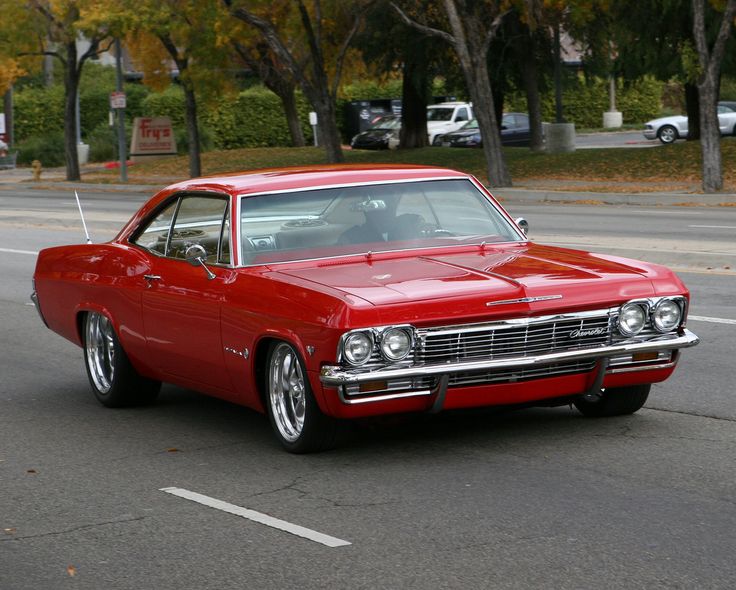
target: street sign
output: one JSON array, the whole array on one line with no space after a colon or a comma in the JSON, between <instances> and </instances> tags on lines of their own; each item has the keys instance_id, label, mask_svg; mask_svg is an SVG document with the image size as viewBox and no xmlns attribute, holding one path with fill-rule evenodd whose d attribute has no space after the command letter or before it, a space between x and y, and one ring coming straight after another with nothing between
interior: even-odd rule
<instances>
[{"instance_id":1,"label":"street sign","mask_svg":"<svg viewBox=\"0 0 736 590\"><path fill-rule=\"evenodd\" d=\"M126 96L124 92L117 91L110 93L110 109L126 109Z\"/></svg>"}]
</instances>

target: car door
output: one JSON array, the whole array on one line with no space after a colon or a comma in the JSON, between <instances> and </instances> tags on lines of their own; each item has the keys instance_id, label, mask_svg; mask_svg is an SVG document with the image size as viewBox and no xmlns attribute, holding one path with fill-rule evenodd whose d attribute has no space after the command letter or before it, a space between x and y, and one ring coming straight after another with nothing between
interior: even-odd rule
<instances>
[{"instance_id":1,"label":"car door","mask_svg":"<svg viewBox=\"0 0 736 590\"><path fill-rule=\"evenodd\" d=\"M231 392L233 388L225 367L221 334L221 309L227 279L231 276L228 267L230 253L228 235L229 201L226 196L195 194L185 194L176 198L141 232L134 242L152 252L150 271L145 275L146 285L142 297L142 315L149 362L171 381L214 392ZM186 259L187 251L194 246L202 247L205 266L194 266Z\"/></svg>"}]
</instances>

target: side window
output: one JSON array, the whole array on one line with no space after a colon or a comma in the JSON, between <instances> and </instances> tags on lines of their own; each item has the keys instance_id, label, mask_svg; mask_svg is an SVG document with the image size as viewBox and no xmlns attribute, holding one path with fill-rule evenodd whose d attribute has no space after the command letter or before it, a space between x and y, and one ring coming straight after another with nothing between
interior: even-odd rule
<instances>
[{"instance_id":1,"label":"side window","mask_svg":"<svg viewBox=\"0 0 736 590\"><path fill-rule=\"evenodd\" d=\"M467 121L468 119L468 114L467 110L465 107L458 109L456 119L454 119L458 122L463 121Z\"/></svg>"},{"instance_id":2,"label":"side window","mask_svg":"<svg viewBox=\"0 0 736 590\"><path fill-rule=\"evenodd\" d=\"M143 230L133 241L135 244L152 251L165 256L167 253L168 237L178 200L175 200L158 214Z\"/></svg>"},{"instance_id":3,"label":"side window","mask_svg":"<svg viewBox=\"0 0 736 590\"><path fill-rule=\"evenodd\" d=\"M207 262L214 263L219 262L219 254L222 250L221 243L224 232L223 227L228 200L223 198L198 196L187 196L182 198L173 226L167 255L176 258L185 258L187 249L193 245L200 245L205 249Z\"/></svg>"}]
</instances>

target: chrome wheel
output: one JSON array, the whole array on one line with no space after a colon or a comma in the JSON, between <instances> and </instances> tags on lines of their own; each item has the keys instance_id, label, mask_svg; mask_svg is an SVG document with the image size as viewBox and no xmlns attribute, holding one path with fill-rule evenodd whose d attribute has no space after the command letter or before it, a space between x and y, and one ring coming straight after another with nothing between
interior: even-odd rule
<instances>
[{"instance_id":1,"label":"chrome wheel","mask_svg":"<svg viewBox=\"0 0 736 590\"><path fill-rule=\"evenodd\" d=\"M101 314L92 312L87 315L85 341L86 358L90 376L94 386L102 394L108 393L113 386L115 375L116 342L113 329L108 318Z\"/></svg>"},{"instance_id":2,"label":"chrome wheel","mask_svg":"<svg viewBox=\"0 0 736 590\"><path fill-rule=\"evenodd\" d=\"M667 125L660 129L658 134L661 142L667 144L672 143L678 138L678 134L675 128L671 126Z\"/></svg>"},{"instance_id":3,"label":"chrome wheel","mask_svg":"<svg viewBox=\"0 0 736 590\"><path fill-rule=\"evenodd\" d=\"M270 355L269 369L268 394L270 407L275 426L283 439L289 442L295 442L301 435L304 429L306 409L306 390L307 386L301 364L294 349L286 343L278 343Z\"/></svg>"}]
</instances>

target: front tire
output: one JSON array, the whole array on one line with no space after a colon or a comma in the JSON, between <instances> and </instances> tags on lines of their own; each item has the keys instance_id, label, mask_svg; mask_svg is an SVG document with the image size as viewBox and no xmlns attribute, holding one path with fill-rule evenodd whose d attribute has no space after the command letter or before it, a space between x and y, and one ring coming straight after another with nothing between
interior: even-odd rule
<instances>
[{"instance_id":1,"label":"front tire","mask_svg":"<svg viewBox=\"0 0 736 590\"><path fill-rule=\"evenodd\" d=\"M336 420L322 413L313 395L304 364L295 349L288 343L281 341L270 344L266 366L266 405L270 422L278 440L287 451L299 454L325 450L334 446L337 429Z\"/></svg>"},{"instance_id":2,"label":"front tire","mask_svg":"<svg viewBox=\"0 0 736 590\"><path fill-rule=\"evenodd\" d=\"M677 140L679 136L677 129L671 125L665 125L659 129L657 135L660 141L664 144L670 144Z\"/></svg>"},{"instance_id":3,"label":"front tire","mask_svg":"<svg viewBox=\"0 0 736 590\"><path fill-rule=\"evenodd\" d=\"M92 391L98 401L108 408L122 407L150 403L155 400L159 392L161 383L141 376L136 372L121 345L110 320L104 315L96 312L90 312L85 315L84 326L84 354L85 364Z\"/></svg>"},{"instance_id":4,"label":"front tire","mask_svg":"<svg viewBox=\"0 0 736 590\"><path fill-rule=\"evenodd\" d=\"M649 384L616 388L610 388L603 391L599 400L595 401L588 401L582 398L578 398L574 403L575 407L586 417L607 417L621 415L633 414L643 406L647 399L651 388Z\"/></svg>"}]
</instances>

